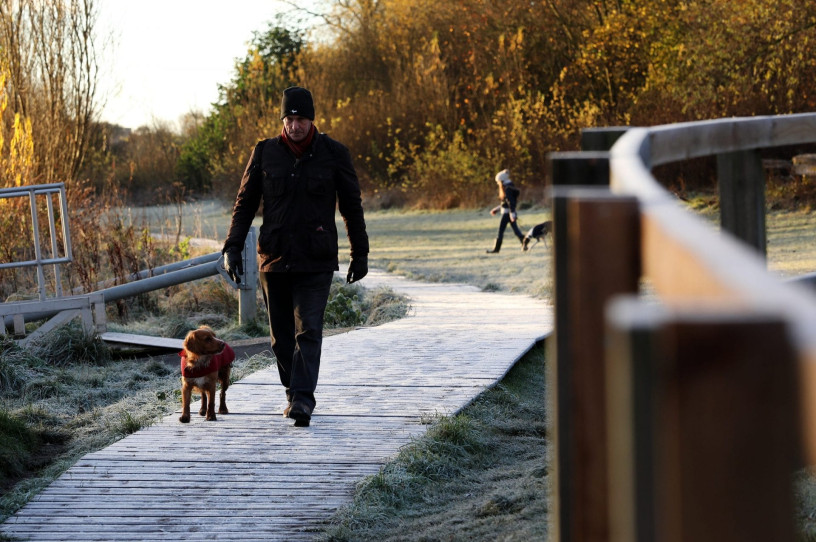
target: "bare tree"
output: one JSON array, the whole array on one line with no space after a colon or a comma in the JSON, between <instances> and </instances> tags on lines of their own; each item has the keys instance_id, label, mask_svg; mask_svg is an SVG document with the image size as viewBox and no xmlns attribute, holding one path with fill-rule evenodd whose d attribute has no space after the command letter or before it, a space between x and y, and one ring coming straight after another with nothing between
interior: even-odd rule
<instances>
[{"instance_id":1,"label":"bare tree","mask_svg":"<svg viewBox=\"0 0 816 542\"><path fill-rule=\"evenodd\" d=\"M5 55L10 70L6 85L11 113L18 113L31 121L34 144L36 178L27 182L71 181L75 179L87 151L91 133L91 126L99 110L97 82L100 71L97 52L95 26L98 16L93 0L57 0L46 2L39 0L0 0L0 52Z\"/></svg>"}]
</instances>

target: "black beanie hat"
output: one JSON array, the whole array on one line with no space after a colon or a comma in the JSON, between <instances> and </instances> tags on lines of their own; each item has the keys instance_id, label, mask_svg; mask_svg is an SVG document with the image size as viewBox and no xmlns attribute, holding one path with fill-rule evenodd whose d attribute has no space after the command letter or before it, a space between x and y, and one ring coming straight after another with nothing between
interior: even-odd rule
<instances>
[{"instance_id":1,"label":"black beanie hat","mask_svg":"<svg viewBox=\"0 0 816 542\"><path fill-rule=\"evenodd\" d=\"M300 87L289 87L283 91L281 106L281 120L290 115L297 115L314 121L314 107L311 93L307 89Z\"/></svg>"}]
</instances>

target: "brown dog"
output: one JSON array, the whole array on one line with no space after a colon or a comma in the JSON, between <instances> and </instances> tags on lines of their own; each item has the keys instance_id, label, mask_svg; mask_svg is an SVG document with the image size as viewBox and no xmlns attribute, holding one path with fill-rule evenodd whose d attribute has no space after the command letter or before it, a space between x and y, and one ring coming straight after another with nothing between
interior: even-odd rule
<instances>
[{"instance_id":1,"label":"brown dog","mask_svg":"<svg viewBox=\"0 0 816 542\"><path fill-rule=\"evenodd\" d=\"M221 384L219 414L228 414L225 398L226 392L229 386L230 370L231 364L235 357L234 350L226 343L216 338L214 331L206 326L202 326L197 329L189 332L183 342L184 351L180 352L181 360L182 384L182 414L178 421L185 423L190 422L190 405L191 395L194 390L198 390L202 396L202 400L199 415L206 416L207 421L216 421L215 406L216 382Z\"/></svg>"}]
</instances>

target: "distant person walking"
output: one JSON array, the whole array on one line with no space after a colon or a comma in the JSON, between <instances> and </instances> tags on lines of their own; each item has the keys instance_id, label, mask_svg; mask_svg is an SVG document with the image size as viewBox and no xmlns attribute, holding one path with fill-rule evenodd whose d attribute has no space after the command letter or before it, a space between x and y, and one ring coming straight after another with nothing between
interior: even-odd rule
<instances>
[{"instance_id":1,"label":"distant person walking","mask_svg":"<svg viewBox=\"0 0 816 542\"><path fill-rule=\"evenodd\" d=\"M495 176L495 180L498 186L498 196L501 204L490 210L490 214L495 216L497 213L501 213L501 218L498 232L493 249L485 251L488 253L498 253L501 247L505 230L509 222L520 243L523 243L524 236L518 225L516 208L520 190L513 183L510 177L510 173L508 169L504 169Z\"/></svg>"}]
</instances>

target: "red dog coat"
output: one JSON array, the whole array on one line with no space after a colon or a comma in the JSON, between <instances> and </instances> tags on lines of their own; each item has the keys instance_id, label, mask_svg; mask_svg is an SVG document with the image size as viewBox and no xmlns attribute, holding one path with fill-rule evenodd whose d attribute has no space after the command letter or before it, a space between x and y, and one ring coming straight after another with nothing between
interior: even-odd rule
<instances>
[{"instance_id":1,"label":"red dog coat","mask_svg":"<svg viewBox=\"0 0 816 542\"><path fill-rule=\"evenodd\" d=\"M182 351L178 354L181 358L181 368L182 376L186 378L196 378L204 376L210 373L218 371L222 367L230 365L235 358L235 354L233 350L226 342L224 348L220 353L213 355L208 365L198 368L187 367L186 351Z\"/></svg>"}]
</instances>

